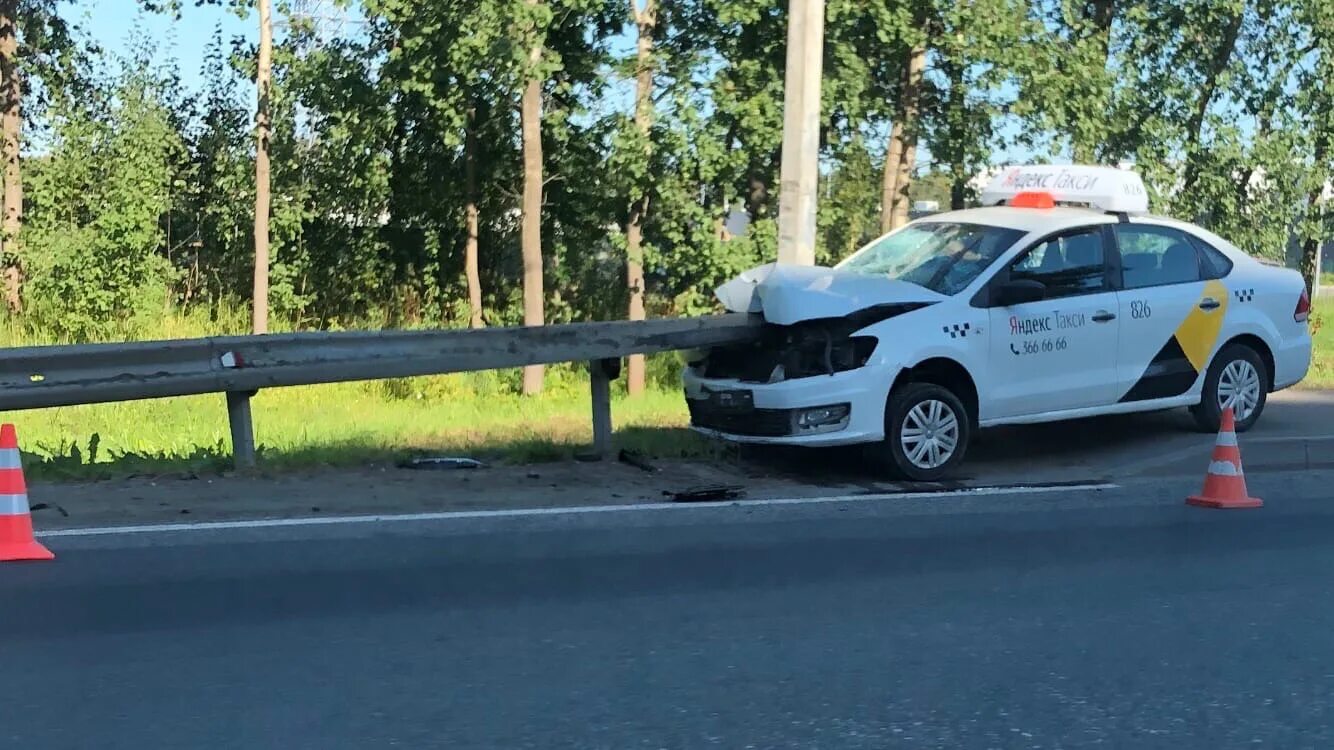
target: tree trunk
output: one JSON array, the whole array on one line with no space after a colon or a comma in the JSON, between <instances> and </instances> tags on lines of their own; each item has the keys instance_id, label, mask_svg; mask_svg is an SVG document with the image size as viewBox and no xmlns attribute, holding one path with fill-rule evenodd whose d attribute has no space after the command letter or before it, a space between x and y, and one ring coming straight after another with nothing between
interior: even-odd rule
<instances>
[{"instance_id":1,"label":"tree trunk","mask_svg":"<svg viewBox=\"0 0 1334 750\"><path fill-rule=\"evenodd\" d=\"M1302 251L1299 263L1299 270L1302 275L1308 293L1314 301L1317 294L1318 282L1318 264L1321 247L1321 240L1317 237L1309 237L1302 245ZM1308 206L1310 211L1320 211L1317 203L1319 196L1317 192L1311 196Z\"/></svg>"},{"instance_id":2,"label":"tree trunk","mask_svg":"<svg viewBox=\"0 0 1334 750\"><path fill-rule=\"evenodd\" d=\"M1187 195L1198 179L1200 167L1198 149L1204 122L1208 109L1217 90L1219 79L1226 69L1233 55L1244 18L1244 13L1240 10L1230 18L1217 47L1213 51L1203 84L1200 88L1194 109L1187 127L1185 152L1186 160L1186 169L1183 179L1181 193Z\"/></svg>"},{"instance_id":3,"label":"tree trunk","mask_svg":"<svg viewBox=\"0 0 1334 750\"><path fill-rule=\"evenodd\" d=\"M907 223L911 204L909 196L913 179L923 74L925 69L926 51L924 45L908 49L904 63L903 83L891 132L882 181L881 232L888 232Z\"/></svg>"},{"instance_id":4,"label":"tree trunk","mask_svg":"<svg viewBox=\"0 0 1334 750\"><path fill-rule=\"evenodd\" d=\"M746 198L746 209L752 223L767 217L768 213L769 181L764 172L764 167L754 163L751 167L751 173L748 179L748 188Z\"/></svg>"},{"instance_id":5,"label":"tree trunk","mask_svg":"<svg viewBox=\"0 0 1334 750\"><path fill-rule=\"evenodd\" d=\"M951 210L961 210L966 208L967 190L968 177L967 174L955 168L951 186Z\"/></svg>"},{"instance_id":6,"label":"tree trunk","mask_svg":"<svg viewBox=\"0 0 1334 750\"><path fill-rule=\"evenodd\" d=\"M896 115L892 126L882 174L881 197L881 234L887 233L893 229L893 207L897 181L903 156L903 120L901 111Z\"/></svg>"},{"instance_id":7,"label":"tree trunk","mask_svg":"<svg viewBox=\"0 0 1334 750\"><path fill-rule=\"evenodd\" d=\"M543 197L543 161L541 135L541 81L534 76L528 80L522 96L521 115L524 184L523 188L521 238L523 274L524 324L528 326L544 326L543 263L541 241L541 216ZM542 391L544 371L542 365L530 365L523 369L522 394L535 395ZM529 53L529 63L535 69L542 58L542 42L534 42ZM526 0L535 5L539 0Z\"/></svg>"},{"instance_id":8,"label":"tree trunk","mask_svg":"<svg viewBox=\"0 0 1334 750\"><path fill-rule=\"evenodd\" d=\"M465 136L465 182L466 200L465 211L466 229L465 252L465 273L469 300L470 316L470 327L475 329L484 327L479 267L479 212L477 199L476 152L477 147L476 130L476 107L471 107L467 113L467 130Z\"/></svg>"},{"instance_id":9,"label":"tree trunk","mask_svg":"<svg viewBox=\"0 0 1334 750\"><path fill-rule=\"evenodd\" d=\"M902 135L903 143L891 206L891 229L900 227L908 222L911 204L910 195L915 165L922 82L926 61L926 50L923 45L911 50L906 73L901 120L904 124Z\"/></svg>"},{"instance_id":10,"label":"tree trunk","mask_svg":"<svg viewBox=\"0 0 1334 750\"><path fill-rule=\"evenodd\" d=\"M650 137L652 124L652 67L653 35L656 23L656 0L643 0L643 8L639 7L640 0L630 0L631 16L637 27L637 44L635 121L637 129L644 140L644 155L646 162L651 155ZM635 198L630 210L626 229L627 251L627 285L629 294L628 317L633 321L645 319L643 258L642 249L642 223L648 210L649 196L642 186L643 193ZM631 397L641 395L645 388L645 358L641 353L628 357L627 370L627 391Z\"/></svg>"},{"instance_id":11,"label":"tree trunk","mask_svg":"<svg viewBox=\"0 0 1334 750\"><path fill-rule=\"evenodd\" d=\"M947 114L946 118L948 143L953 144L948 157L951 177L951 210L960 210L966 207L967 185L971 176L966 161L966 151L963 147L967 137L967 88L964 76L964 67L955 60L942 63L945 78L948 82L948 89L946 106Z\"/></svg>"},{"instance_id":12,"label":"tree trunk","mask_svg":"<svg viewBox=\"0 0 1334 750\"><path fill-rule=\"evenodd\" d=\"M256 154L255 166L256 192L254 215L254 242L255 250L252 313L252 326L254 334L263 334L268 332L269 252L270 188L271 76L272 42L271 0L258 0L260 34L257 67Z\"/></svg>"},{"instance_id":13,"label":"tree trunk","mask_svg":"<svg viewBox=\"0 0 1334 750\"><path fill-rule=\"evenodd\" d=\"M1299 270L1303 277L1309 294L1314 302L1319 290L1319 281L1318 274L1320 255L1322 248L1323 232L1315 232L1302 243L1302 250L1299 262ZM1317 174L1323 174L1322 166L1327 162L1329 141L1326 131L1322 130L1316 140L1314 148L1313 159ZM1325 182L1321 178L1312 187L1308 197L1307 218L1324 213L1321 203Z\"/></svg>"},{"instance_id":14,"label":"tree trunk","mask_svg":"<svg viewBox=\"0 0 1334 750\"><path fill-rule=\"evenodd\" d=\"M3 268L5 302L11 312L17 313L22 311L22 275L21 256L18 245L23 213L23 186L20 160L22 83L18 60L17 17L17 0L1 0L0 5L0 87L3 91L3 111L0 115L4 153L3 218L0 222L0 253L3 257Z\"/></svg>"}]
</instances>

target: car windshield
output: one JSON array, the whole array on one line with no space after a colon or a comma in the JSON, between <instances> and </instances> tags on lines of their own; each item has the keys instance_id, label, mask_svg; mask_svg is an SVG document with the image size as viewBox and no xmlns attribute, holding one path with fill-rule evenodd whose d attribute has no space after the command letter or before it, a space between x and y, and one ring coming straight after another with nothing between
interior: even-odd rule
<instances>
[{"instance_id":1,"label":"car windshield","mask_svg":"<svg viewBox=\"0 0 1334 750\"><path fill-rule=\"evenodd\" d=\"M965 288L1002 254L1024 235L1020 230L972 224L943 222L918 222L884 237L839 264L838 268L867 276L882 276L915 284L945 295L953 295Z\"/></svg>"}]
</instances>

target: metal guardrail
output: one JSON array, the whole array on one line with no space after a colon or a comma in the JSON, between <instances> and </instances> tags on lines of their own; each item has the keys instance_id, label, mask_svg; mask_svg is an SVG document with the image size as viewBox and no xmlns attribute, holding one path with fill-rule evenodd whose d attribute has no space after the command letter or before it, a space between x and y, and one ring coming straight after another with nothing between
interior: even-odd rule
<instances>
[{"instance_id":1,"label":"metal guardrail","mask_svg":"<svg viewBox=\"0 0 1334 750\"><path fill-rule=\"evenodd\" d=\"M235 462L240 468L254 466L255 454L250 398L264 388L429 375L577 361L590 362L595 452L605 456L611 445L610 380L616 378L620 359L631 354L646 354L742 342L757 336L761 323L757 315L731 314L719 316L464 330L303 333L130 343L31 347L4 350L0 355L0 411L219 393L226 393Z\"/></svg>"}]
</instances>

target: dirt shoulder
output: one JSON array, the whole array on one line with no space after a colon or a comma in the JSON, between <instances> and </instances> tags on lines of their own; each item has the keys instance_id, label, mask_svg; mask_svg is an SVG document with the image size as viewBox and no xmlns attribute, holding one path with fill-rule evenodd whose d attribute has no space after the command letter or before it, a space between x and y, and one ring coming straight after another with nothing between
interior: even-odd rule
<instances>
[{"instance_id":1,"label":"dirt shoulder","mask_svg":"<svg viewBox=\"0 0 1334 750\"><path fill-rule=\"evenodd\" d=\"M522 466L497 466L463 470L416 470L391 467L292 473L270 476L224 476L193 479L147 478L80 483L34 484L29 490L38 529L267 518L297 518L322 516L563 507L583 505L651 503L671 500L669 493L708 487L740 488L745 497L798 497L835 491L866 492L870 485L841 482L813 483L724 462L655 461L652 474L623 462L569 462Z\"/></svg>"}]
</instances>

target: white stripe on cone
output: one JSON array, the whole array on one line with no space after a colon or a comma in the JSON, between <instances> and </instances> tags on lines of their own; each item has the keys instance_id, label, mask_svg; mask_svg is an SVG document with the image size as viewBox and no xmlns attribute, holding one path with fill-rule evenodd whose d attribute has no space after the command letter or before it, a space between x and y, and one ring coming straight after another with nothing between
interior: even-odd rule
<instances>
[{"instance_id":1,"label":"white stripe on cone","mask_svg":"<svg viewBox=\"0 0 1334 750\"><path fill-rule=\"evenodd\" d=\"M1209 466L1208 473L1216 475L1229 476L1242 476L1242 472L1240 468L1233 463L1228 461L1212 461Z\"/></svg>"},{"instance_id":2,"label":"white stripe on cone","mask_svg":"<svg viewBox=\"0 0 1334 750\"><path fill-rule=\"evenodd\" d=\"M27 515L30 513L27 494L8 494L6 495L0 495L0 516Z\"/></svg>"},{"instance_id":3,"label":"white stripe on cone","mask_svg":"<svg viewBox=\"0 0 1334 750\"><path fill-rule=\"evenodd\" d=\"M1229 431L1220 431L1218 434L1216 444L1217 446L1236 447L1238 446L1237 438L1235 432Z\"/></svg>"}]
</instances>

